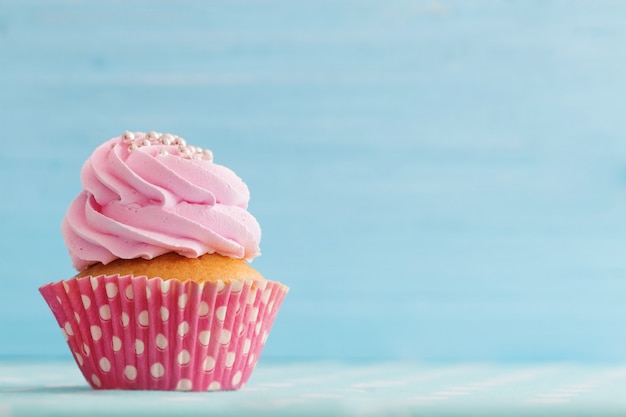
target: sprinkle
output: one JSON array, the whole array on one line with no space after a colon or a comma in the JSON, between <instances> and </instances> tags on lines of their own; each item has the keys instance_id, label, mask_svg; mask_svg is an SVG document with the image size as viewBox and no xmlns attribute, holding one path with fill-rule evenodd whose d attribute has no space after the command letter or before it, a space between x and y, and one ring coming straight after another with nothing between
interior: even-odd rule
<instances>
[{"instance_id":1,"label":"sprinkle","mask_svg":"<svg viewBox=\"0 0 626 417\"><path fill-rule=\"evenodd\" d=\"M192 154L191 150L188 147L184 146L180 146L179 149L180 155L186 158L190 158Z\"/></svg>"},{"instance_id":2,"label":"sprinkle","mask_svg":"<svg viewBox=\"0 0 626 417\"><path fill-rule=\"evenodd\" d=\"M125 131L125 132L122 137L124 143L129 144L133 142L135 137L134 133L133 133L129 131Z\"/></svg>"},{"instance_id":3,"label":"sprinkle","mask_svg":"<svg viewBox=\"0 0 626 417\"><path fill-rule=\"evenodd\" d=\"M161 144L165 145L169 145L173 144L174 138L171 134L167 133L166 133L159 138Z\"/></svg>"},{"instance_id":4,"label":"sprinkle","mask_svg":"<svg viewBox=\"0 0 626 417\"><path fill-rule=\"evenodd\" d=\"M129 144L128 151L132 152L142 147L155 146L176 146L178 149L178 156L187 159L205 160L211 162L213 161L213 154L211 150L207 149L203 149L199 147L187 144L185 140L179 136L168 133L163 134L153 131L151 131L146 134L126 131L121 137L122 143ZM157 156L165 156L173 154L166 149L158 149Z\"/></svg>"}]
</instances>

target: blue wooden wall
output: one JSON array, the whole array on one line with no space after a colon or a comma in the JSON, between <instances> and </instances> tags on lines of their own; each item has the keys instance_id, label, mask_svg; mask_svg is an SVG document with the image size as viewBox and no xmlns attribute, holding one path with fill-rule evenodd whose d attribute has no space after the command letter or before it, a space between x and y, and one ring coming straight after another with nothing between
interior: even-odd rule
<instances>
[{"instance_id":1,"label":"blue wooden wall","mask_svg":"<svg viewBox=\"0 0 626 417\"><path fill-rule=\"evenodd\" d=\"M252 191L251 210L263 226L262 257L252 263L268 277L287 283L291 288L263 355L280 359L385 359L499 361L557 360L617 361L626 359L626 3L615 1L343 1L136 1L2 0L0 4L0 173L2 177L0 211L0 355L68 356L62 337L36 288L74 274L58 228L67 206L80 189L79 168L97 144L128 129L174 132L196 145L213 149L217 161L235 169Z\"/></svg>"}]
</instances>

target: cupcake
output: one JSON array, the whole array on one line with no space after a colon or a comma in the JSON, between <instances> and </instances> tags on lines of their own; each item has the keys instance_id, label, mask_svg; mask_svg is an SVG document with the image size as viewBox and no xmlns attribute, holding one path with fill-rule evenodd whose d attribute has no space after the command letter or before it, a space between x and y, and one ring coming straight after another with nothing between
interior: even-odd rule
<instances>
[{"instance_id":1,"label":"cupcake","mask_svg":"<svg viewBox=\"0 0 626 417\"><path fill-rule=\"evenodd\" d=\"M76 362L88 383L95 389L182 390L188 391L233 390L245 385L258 360L277 312L288 288L279 282L267 280L248 263L259 254L261 231L256 219L247 211L249 192L243 181L231 170L214 162L211 151L189 145L177 135L155 133L128 132L109 140L97 148L83 166L80 176L84 189L71 204L63 220L61 230L77 274L71 278L41 286L40 291L58 323Z\"/></svg>"}]
</instances>

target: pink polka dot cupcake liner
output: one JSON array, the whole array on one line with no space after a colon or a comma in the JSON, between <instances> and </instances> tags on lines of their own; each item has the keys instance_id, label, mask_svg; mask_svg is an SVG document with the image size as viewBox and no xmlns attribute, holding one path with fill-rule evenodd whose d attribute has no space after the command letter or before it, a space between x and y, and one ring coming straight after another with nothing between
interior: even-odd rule
<instances>
[{"instance_id":1,"label":"pink polka dot cupcake liner","mask_svg":"<svg viewBox=\"0 0 626 417\"><path fill-rule=\"evenodd\" d=\"M40 290L58 323L77 364L88 383L95 389L161 390L203 391L239 389L247 382L258 360L278 310L288 290L283 284L271 281L236 280L201 283L153 278L114 275L106 276L75 278L42 286Z\"/></svg>"}]
</instances>

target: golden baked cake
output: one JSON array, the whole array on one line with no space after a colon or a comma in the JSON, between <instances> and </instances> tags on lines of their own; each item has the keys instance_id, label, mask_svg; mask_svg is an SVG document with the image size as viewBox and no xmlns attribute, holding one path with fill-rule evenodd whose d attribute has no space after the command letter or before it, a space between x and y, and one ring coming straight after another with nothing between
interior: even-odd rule
<instances>
[{"instance_id":1,"label":"golden baked cake","mask_svg":"<svg viewBox=\"0 0 626 417\"><path fill-rule=\"evenodd\" d=\"M221 280L228 282L233 279L244 280L248 279L263 280L263 276L246 262L240 259L226 257L218 254L207 254L194 258L189 258L173 253L168 253L147 261L141 258L129 260L125 259L117 259L105 265L101 263L93 264L77 274L76 278L83 277L105 275L122 275L145 276L149 278L175 279L181 281L191 280L197 282L214 282Z\"/></svg>"}]
</instances>

